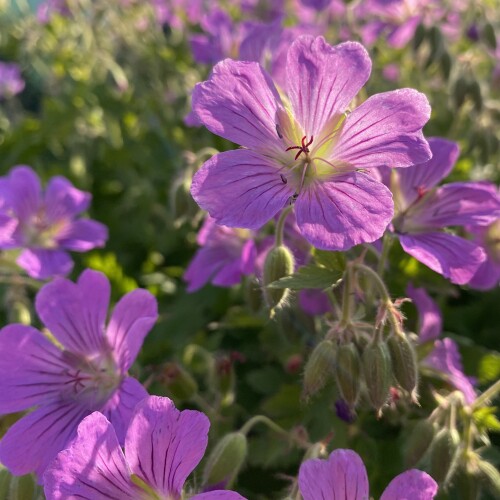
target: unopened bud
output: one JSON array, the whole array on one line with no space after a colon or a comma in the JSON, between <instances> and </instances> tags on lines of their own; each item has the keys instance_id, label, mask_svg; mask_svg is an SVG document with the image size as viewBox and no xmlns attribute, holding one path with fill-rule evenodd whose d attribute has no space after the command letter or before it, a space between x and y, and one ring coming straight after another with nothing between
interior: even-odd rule
<instances>
[{"instance_id":1,"label":"unopened bud","mask_svg":"<svg viewBox=\"0 0 500 500\"><path fill-rule=\"evenodd\" d=\"M381 413L381 409L387 401L390 395L390 391L392 375L392 367L390 355L387 345L383 342L375 342L368 345L363 352L362 361L364 377L367 388L367 394L372 406L377 410L379 417Z\"/></svg>"},{"instance_id":2,"label":"unopened bud","mask_svg":"<svg viewBox=\"0 0 500 500\"><path fill-rule=\"evenodd\" d=\"M258 280L254 277L245 280L244 287L244 295L245 301L250 310L255 313L259 311L262 305L262 295L261 286Z\"/></svg>"},{"instance_id":3,"label":"unopened bud","mask_svg":"<svg viewBox=\"0 0 500 500\"><path fill-rule=\"evenodd\" d=\"M493 498L500 498L500 473L495 466L488 462L479 458L477 461L477 471L475 475L483 488L489 491Z\"/></svg>"},{"instance_id":4,"label":"unopened bud","mask_svg":"<svg viewBox=\"0 0 500 500\"><path fill-rule=\"evenodd\" d=\"M476 79L470 81L468 87L468 94L474 104L476 111L481 111L483 104L483 100L480 86Z\"/></svg>"},{"instance_id":5,"label":"unopened bud","mask_svg":"<svg viewBox=\"0 0 500 500\"><path fill-rule=\"evenodd\" d=\"M453 86L452 93L453 98L455 106L458 109L464 104L468 89L468 84L467 80L463 77L459 77L455 82Z\"/></svg>"},{"instance_id":6,"label":"unopened bud","mask_svg":"<svg viewBox=\"0 0 500 500\"><path fill-rule=\"evenodd\" d=\"M360 357L357 349L353 342L338 346L336 361L333 366L335 378L340 394L350 408L354 408L358 402L361 384L360 385L361 364Z\"/></svg>"},{"instance_id":7,"label":"unopened bud","mask_svg":"<svg viewBox=\"0 0 500 500\"><path fill-rule=\"evenodd\" d=\"M161 382L163 382L175 400L185 401L190 399L198 392L198 387L196 382L189 372L188 372L179 365L175 363L168 363L164 365L160 378Z\"/></svg>"},{"instance_id":8,"label":"unopened bud","mask_svg":"<svg viewBox=\"0 0 500 500\"><path fill-rule=\"evenodd\" d=\"M491 23L486 23L483 28L482 33L482 37L485 42L489 47L491 49L495 51L497 47L497 43L495 31Z\"/></svg>"},{"instance_id":9,"label":"unopened bud","mask_svg":"<svg viewBox=\"0 0 500 500\"><path fill-rule=\"evenodd\" d=\"M224 488L230 487L237 476L246 459L247 451L247 437L241 432L233 432L223 437L217 444L210 454L203 472L203 481L205 485L223 485Z\"/></svg>"},{"instance_id":10,"label":"unopened bud","mask_svg":"<svg viewBox=\"0 0 500 500\"><path fill-rule=\"evenodd\" d=\"M263 277L264 291L264 297L269 308L273 309L282 306L285 302L291 290L284 288L268 288L269 284L293 273L294 267L294 259L290 250L283 245L279 245L272 248L267 255L265 260Z\"/></svg>"},{"instance_id":11,"label":"unopened bud","mask_svg":"<svg viewBox=\"0 0 500 500\"><path fill-rule=\"evenodd\" d=\"M460 435L456 429L442 428L436 435L431 445L430 452L430 474L438 483L442 483L448 475L460 443Z\"/></svg>"},{"instance_id":12,"label":"unopened bud","mask_svg":"<svg viewBox=\"0 0 500 500\"><path fill-rule=\"evenodd\" d=\"M393 372L397 382L403 389L410 393L412 399L416 400L416 393L418 382L418 367L415 349L412 343L406 335L393 334L388 340L387 343L389 350L393 368Z\"/></svg>"},{"instance_id":13,"label":"unopened bud","mask_svg":"<svg viewBox=\"0 0 500 500\"><path fill-rule=\"evenodd\" d=\"M414 427L405 446L404 452L405 464L407 468L412 468L421 460L430 446L434 438L436 429L433 423L426 419L419 421Z\"/></svg>"},{"instance_id":14,"label":"unopened bud","mask_svg":"<svg viewBox=\"0 0 500 500\"><path fill-rule=\"evenodd\" d=\"M423 42L426 35L426 29L423 24L419 24L415 32L413 39L413 46L414 50L417 50Z\"/></svg>"},{"instance_id":15,"label":"unopened bud","mask_svg":"<svg viewBox=\"0 0 500 500\"><path fill-rule=\"evenodd\" d=\"M307 399L321 389L332 374L336 356L336 348L333 342L329 340L324 340L318 344L312 352L306 364L304 372L303 391L303 398Z\"/></svg>"},{"instance_id":16,"label":"unopened bud","mask_svg":"<svg viewBox=\"0 0 500 500\"><path fill-rule=\"evenodd\" d=\"M7 497L0 497L2 498L6 498L9 500L24 500L34 498L36 487L34 480L32 475L25 475L23 476L12 476L10 480L9 488L9 492Z\"/></svg>"},{"instance_id":17,"label":"unopened bud","mask_svg":"<svg viewBox=\"0 0 500 500\"><path fill-rule=\"evenodd\" d=\"M231 404L234 400L235 373L233 362L229 357L224 356L217 359L215 365L215 379L217 385L217 389L220 394L225 405Z\"/></svg>"}]
</instances>

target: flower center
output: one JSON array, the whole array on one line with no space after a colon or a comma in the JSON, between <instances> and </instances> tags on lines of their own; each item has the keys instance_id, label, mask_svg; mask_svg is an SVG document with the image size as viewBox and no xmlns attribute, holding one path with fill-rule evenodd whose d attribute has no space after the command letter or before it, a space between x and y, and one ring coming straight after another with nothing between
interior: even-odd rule
<instances>
[{"instance_id":1,"label":"flower center","mask_svg":"<svg viewBox=\"0 0 500 500\"><path fill-rule=\"evenodd\" d=\"M56 238L67 223L63 220L56 222L49 222L46 217L44 210L42 209L25 224L22 229L26 246L36 248L52 249L57 247L57 243Z\"/></svg>"},{"instance_id":2,"label":"flower center","mask_svg":"<svg viewBox=\"0 0 500 500\"><path fill-rule=\"evenodd\" d=\"M309 160L308 153L310 153L309 147L312 143L315 137L311 136L310 142L305 143L307 136L303 136L301 140L301 145L299 146L293 146L289 147L284 151L288 151L298 149L298 151L296 155L295 156L294 161L295 159L296 161L303 152L306 156L306 160Z\"/></svg>"}]
</instances>

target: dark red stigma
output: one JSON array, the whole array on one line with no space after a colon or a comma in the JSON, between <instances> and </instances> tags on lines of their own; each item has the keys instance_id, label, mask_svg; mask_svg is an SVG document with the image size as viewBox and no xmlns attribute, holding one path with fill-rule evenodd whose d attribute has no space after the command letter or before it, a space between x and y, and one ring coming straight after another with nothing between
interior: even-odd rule
<instances>
[{"instance_id":1,"label":"dark red stigma","mask_svg":"<svg viewBox=\"0 0 500 500\"><path fill-rule=\"evenodd\" d=\"M297 149L299 150L295 156L295 160L297 160L302 153L308 154L310 151L308 147L312 144L314 138L312 135L310 141L306 144L305 142L307 138L307 136L303 136L301 140L301 146L295 146L289 147L285 150L287 151Z\"/></svg>"}]
</instances>

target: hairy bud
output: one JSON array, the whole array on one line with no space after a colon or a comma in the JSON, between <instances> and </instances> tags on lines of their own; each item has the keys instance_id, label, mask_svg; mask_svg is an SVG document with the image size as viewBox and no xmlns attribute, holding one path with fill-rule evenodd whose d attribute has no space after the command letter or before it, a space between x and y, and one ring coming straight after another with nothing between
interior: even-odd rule
<instances>
[{"instance_id":1,"label":"hairy bud","mask_svg":"<svg viewBox=\"0 0 500 500\"><path fill-rule=\"evenodd\" d=\"M389 350L393 368L393 372L397 382L402 388L411 394L412 399L416 400L416 393L418 382L418 367L415 349L412 343L406 335L400 335L394 334L388 339L387 343Z\"/></svg>"},{"instance_id":2,"label":"hairy bud","mask_svg":"<svg viewBox=\"0 0 500 500\"><path fill-rule=\"evenodd\" d=\"M433 423L426 419L419 421L414 427L405 446L404 453L405 464L407 468L414 467L423 457L430 446L435 435L436 429Z\"/></svg>"},{"instance_id":3,"label":"hairy bud","mask_svg":"<svg viewBox=\"0 0 500 500\"><path fill-rule=\"evenodd\" d=\"M197 381L191 376L192 375L179 365L175 363L168 363L164 365L160 378L161 382L163 382L173 397L178 400L183 401L190 400L198 390Z\"/></svg>"},{"instance_id":4,"label":"hairy bud","mask_svg":"<svg viewBox=\"0 0 500 500\"><path fill-rule=\"evenodd\" d=\"M430 474L438 483L442 483L448 475L460 443L460 435L456 429L442 428L436 435L431 445L430 452Z\"/></svg>"},{"instance_id":5,"label":"hairy bud","mask_svg":"<svg viewBox=\"0 0 500 500\"><path fill-rule=\"evenodd\" d=\"M351 342L338 346L336 361L333 366L335 379L341 396L349 406L350 408L354 408L358 401L360 393L361 361L356 346Z\"/></svg>"},{"instance_id":6,"label":"hairy bud","mask_svg":"<svg viewBox=\"0 0 500 500\"><path fill-rule=\"evenodd\" d=\"M367 394L370 402L377 411L380 417L382 408L389 398L392 375L392 367L390 355L387 345L383 342L375 342L368 345L364 350L362 358L362 363L365 381L367 388Z\"/></svg>"},{"instance_id":7,"label":"hairy bud","mask_svg":"<svg viewBox=\"0 0 500 500\"><path fill-rule=\"evenodd\" d=\"M206 485L216 485L223 484L225 488L230 487L237 476L246 459L248 445L246 435L240 432L233 432L223 437L217 444L210 454L203 472L203 483Z\"/></svg>"},{"instance_id":8,"label":"hairy bud","mask_svg":"<svg viewBox=\"0 0 500 500\"><path fill-rule=\"evenodd\" d=\"M321 389L325 384L327 380L333 372L333 368L336 361L336 348L334 343L329 340L322 340L315 348L310 355L305 367L303 385L303 398L307 399Z\"/></svg>"},{"instance_id":9,"label":"hairy bud","mask_svg":"<svg viewBox=\"0 0 500 500\"><path fill-rule=\"evenodd\" d=\"M495 498L500 498L500 473L495 466L477 456L477 460L475 460L475 470L473 475L478 481L483 489L485 489Z\"/></svg>"},{"instance_id":10,"label":"hairy bud","mask_svg":"<svg viewBox=\"0 0 500 500\"><path fill-rule=\"evenodd\" d=\"M264 298L269 308L273 309L282 306L285 302L290 292L289 289L277 288L267 288L269 284L293 273L294 267L294 259L290 250L283 245L279 245L272 248L267 255L265 260L263 277L264 291Z\"/></svg>"}]
</instances>

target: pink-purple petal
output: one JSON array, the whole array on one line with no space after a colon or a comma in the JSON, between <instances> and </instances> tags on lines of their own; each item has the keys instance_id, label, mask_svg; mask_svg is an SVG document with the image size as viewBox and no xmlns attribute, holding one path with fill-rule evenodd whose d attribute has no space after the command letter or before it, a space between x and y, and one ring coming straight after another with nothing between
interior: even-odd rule
<instances>
[{"instance_id":1,"label":"pink-purple petal","mask_svg":"<svg viewBox=\"0 0 500 500\"><path fill-rule=\"evenodd\" d=\"M62 355L62 351L46 339L44 335L33 327L17 324L5 326L0 332L0 414L18 412L39 404L45 404L58 399L61 390L65 388L66 379L63 374L67 366Z\"/></svg>"},{"instance_id":2,"label":"pink-purple petal","mask_svg":"<svg viewBox=\"0 0 500 500\"><path fill-rule=\"evenodd\" d=\"M407 295L413 302L417 309L419 317L419 342L423 343L428 341L437 339L442 334L442 315L437 305L427 293L424 288L416 288L411 284L409 284L406 291Z\"/></svg>"},{"instance_id":3,"label":"pink-purple petal","mask_svg":"<svg viewBox=\"0 0 500 500\"><path fill-rule=\"evenodd\" d=\"M388 188L369 175L361 172L353 172L339 175L326 182L311 184L298 198L295 205L297 224L302 234L311 244L320 249L340 251L348 249L357 244L374 241L382 236L393 215L393 208L392 195Z\"/></svg>"},{"instance_id":4,"label":"pink-purple petal","mask_svg":"<svg viewBox=\"0 0 500 500\"><path fill-rule=\"evenodd\" d=\"M126 377L111 397L101 409L100 407L100 412L111 422L121 445L124 444L127 429L134 412L136 405L143 400L148 397L148 393L142 384L132 377Z\"/></svg>"},{"instance_id":5,"label":"pink-purple petal","mask_svg":"<svg viewBox=\"0 0 500 500\"><path fill-rule=\"evenodd\" d=\"M432 500L436 495L438 490L438 486L434 479L426 473L416 469L412 469L398 475L391 481L381 496L380 500Z\"/></svg>"},{"instance_id":6,"label":"pink-purple petal","mask_svg":"<svg viewBox=\"0 0 500 500\"><path fill-rule=\"evenodd\" d=\"M180 411L176 409L172 401L167 398L152 396L138 404L127 433L125 445L125 455L132 471L159 493L166 496L178 497L188 476L197 465L203 456L207 445L209 424L208 418L201 412L189 410Z\"/></svg>"},{"instance_id":7,"label":"pink-purple petal","mask_svg":"<svg viewBox=\"0 0 500 500\"><path fill-rule=\"evenodd\" d=\"M114 309L107 328L106 335L108 342L112 349L114 358L124 374L134 361L137 356L145 338L157 320L158 316L158 308L156 299L151 293L143 289L136 289L123 297L116 305Z\"/></svg>"},{"instance_id":8,"label":"pink-purple petal","mask_svg":"<svg viewBox=\"0 0 500 500\"><path fill-rule=\"evenodd\" d=\"M76 405L73 401L65 402L61 401L51 403L43 406L26 415L11 426L0 442L0 462L15 475L23 475L34 471L41 479L43 473L56 454L66 447L74 437L79 422L90 413L86 408Z\"/></svg>"},{"instance_id":9,"label":"pink-purple petal","mask_svg":"<svg viewBox=\"0 0 500 500\"><path fill-rule=\"evenodd\" d=\"M102 414L94 412L83 420L78 427L77 436L69 448L59 453L46 470L44 476L44 491L49 500L64 500L70 498L90 500L104 499L111 500L134 500L141 496L129 478L131 474L112 426Z\"/></svg>"},{"instance_id":10,"label":"pink-purple petal","mask_svg":"<svg viewBox=\"0 0 500 500\"><path fill-rule=\"evenodd\" d=\"M4 214L0 214L0 249L8 249L15 248L18 244L15 237L16 230L18 227L18 221L8 215Z\"/></svg>"},{"instance_id":11,"label":"pink-purple petal","mask_svg":"<svg viewBox=\"0 0 500 500\"><path fill-rule=\"evenodd\" d=\"M485 253L483 249L474 243L454 235L445 233L434 232L410 235L412 234L399 235L400 242L404 250L409 254L427 266L431 269L449 279L454 283L459 284L465 284L472 278L479 266L485 259Z\"/></svg>"},{"instance_id":12,"label":"pink-purple petal","mask_svg":"<svg viewBox=\"0 0 500 500\"><path fill-rule=\"evenodd\" d=\"M105 275L99 272L87 269L80 276L76 284L61 277L44 286L37 295L35 304L39 316L50 331L68 350L84 355L89 355L102 352L105 344L104 330L110 296L110 284Z\"/></svg>"},{"instance_id":13,"label":"pink-purple petal","mask_svg":"<svg viewBox=\"0 0 500 500\"><path fill-rule=\"evenodd\" d=\"M383 166L398 167L406 167L429 160L431 156L430 148L422 133L422 128L429 119L430 115L430 106L426 96L412 89L401 89L393 91L374 95L348 115L330 153L331 161L350 165L357 168L367 168Z\"/></svg>"},{"instance_id":14,"label":"pink-purple petal","mask_svg":"<svg viewBox=\"0 0 500 500\"><path fill-rule=\"evenodd\" d=\"M7 177L9 183L8 192L8 204L12 209L17 217L22 221L26 221L36 214L40 208L41 204L41 184L38 175L29 166L17 166L12 169Z\"/></svg>"},{"instance_id":15,"label":"pink-purple petal","mask_svg":"<svg viewBox=\"0 0 500 500\"><path fill-rule=\"evenodd\" d=\"M90 193L84 192L74 187L71 182L61 176L55 176L50 179L45 189L44 202L45 213L49 222L55 222L66 219L70 219L88 209L91 199Z\"/></svg>"},{"instance_id":16,"label":"pink-purple petal","mask_svg":"<svg viewBox=\"0 0 500 500\"><path fill-rule=\"evenodd\" d=\"M338 499L355 500L365 500L369 498L369 491L368 480L365 467L359 455L351 450L340 449L332 452L328 460L312 459L305 461L301 466L299 472L299 488L304 500L334 500Z\"/></svg>"},{"instance_id":17,"label":"pink-purple petal","mask_svg":"<svg viewBox=\"0 0 500 500\"><path fill-rule=\"evenodd\" d=\"M104 224L90 219L80 219L69 222L57 236L57 242L60 247L69 250L79 252L85 252L95 248L104 246L108 237L108 229Z\"/></svg>"},{"instance_id":18,"label":"pink-purple petal","mask_svg":"<svg viewBox=\"0 0 500 500\"><path fill-rule=\"evenodd\" d=\"M295 118L301 126L304 134L308 137L313 136L319 141L322 135L332 132L326 129L328 125L333 126L369 78L371 70L371 61L366 50L361 44L354 42L346 42L333 47L327 43L323 37L301 36L290 47L287 58L287 89Z\"/></svg>"},{"instance_id":19,"label":"pink-purple petal","mask_svg":"<svg viewBox=\"0 0 500 500\"><path fill-rule=\"evenodd\" d=\"M225 490L217 490L198 494L191 497L190 496L190 500L245 500L247 499L236 492Z\"/></svg>"},{"instance_id":20,"label":"pink-purple petal","mask_svg":"<svg viewBox=\"0 0 500 500\"><path fill-rule=\"evenodd\" d=\"M74 263L70 255L65 250L34 248L29 248L23 250L16 260L16 262L30 277L41 280L57 277L67 276L73 268Z\"/></svg>"},{"instance_id":21,"label":"pink-purple petal","mask_svg":"<svg viewBox=\"0 0 500 500\"><path fill-rule=\"evenodd\" d=\"M397 188L406 207L418 199L422 192L430 189L434 187L443 179L448 175L454 166L459 155L459 147L455 142L440 138L434 137L427 139L432 153L432 158L426 162L406 168L397 171Z\"/></svg>"},{"instance_id":22,"label":"pink-purple petal","mask_svg":"<svg viewBox=\"0 0 500 500\"><path fill-rule=\"evenodd\" d=\"M212 132L240 145L262 151L273 150L280 146L280 140L276 131L276 114L281 101L278 93L271 79L257 62L243 62L226 59L215 66L209 80L197 85L193 91L192 106L199 120Z\"/></svg>"},{"instance_id":23,"label":"pink-purple petal","mask_svg":"<svg viewBox=\"0 0 500 500\"><path fill-rule=\"evenodd\" d=\"M216 155L206 162L195 175L192 183L191 192L196 202L214 218L218 224L234 227L253 229L258 229L268 221L280 210L286 205L290 197L294 192L290 185L283 182L280 176L279 167L266 157L254 152L246 150L233 150Z\"/></svg>"}]
</instances>

